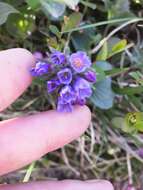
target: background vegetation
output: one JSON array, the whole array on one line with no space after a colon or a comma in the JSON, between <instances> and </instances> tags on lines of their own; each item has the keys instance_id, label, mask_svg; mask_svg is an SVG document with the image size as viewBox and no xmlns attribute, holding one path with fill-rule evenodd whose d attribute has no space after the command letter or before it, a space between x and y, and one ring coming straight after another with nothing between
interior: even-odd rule
<instances>
[{"instance_id":1,"label":"background vegetation","mask_svg":"<svg viewBox=\"0 0 143 190\"><path fill-rule=\"evenodd\" d=\"M38 51L46 52L52 47L59 50L73 52L77 50L84 50L91 56L97 75L97 82L94 89L94 93L89 103L92 113L92 121L86 134L77 140L61 149L49 154L34 164L19 171L12 173L0 178L0 183L15 183L15 181L28 181L30 177L34 180L53 178L63 179L68 178L81 179L104 178L111 180L114 185L116 190L126 190L129 183L133 184L136 189L143 189L143 152L142 148L143 144L142 131L143 124L139 126L135 125L130 127L126 125L124 121L125 115L129 112L143 112L143 39L143 0L36 0L5 0L0 2L0 50L16 47L22 47L30 50L31 52ZM39 81L34 81L32 85L23 96L19 98L16 102L0 115L0 119L2 120L29 113L30 114L54 108L55 106L51 98L45 92Z\"/></svg>"}]
</instances>

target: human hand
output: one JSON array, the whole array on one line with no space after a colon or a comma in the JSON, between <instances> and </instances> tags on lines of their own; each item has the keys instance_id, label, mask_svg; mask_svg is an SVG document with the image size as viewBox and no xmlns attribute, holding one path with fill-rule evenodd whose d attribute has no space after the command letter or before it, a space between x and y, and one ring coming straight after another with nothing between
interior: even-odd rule
<instances>
[{"instance_id":1,"label":"human hand","mask_svg":"<svg viewBox=\"0 0 143 190\"><path fill-rule=\"evenodd\" d=\"M83 107L76 107L72 113L58 113L55 111L51 111L45 112L35 115L22 117L0 122L0 175L2 175L22 167L39 158L48 152L49 152L61 147L80 136L86 129L89 124L91 116L89 109L85 106ZM26 50L17 48L19 49L13 49L0 52L0 112L6 108L19 97L30 84L32 79L29 73L29 70L34 63L34 59L31 53ZM61 190L103 190L113 190L112 186L109 182L103 181L91 181L83 182L79 181L65 180L67 181L55 182L40 182L25 184L9 186L0 186L0 190L26 190L30 189L35 190L47 190L45 189L54 190L54 189Z\"/></svg>"}]
</instances>

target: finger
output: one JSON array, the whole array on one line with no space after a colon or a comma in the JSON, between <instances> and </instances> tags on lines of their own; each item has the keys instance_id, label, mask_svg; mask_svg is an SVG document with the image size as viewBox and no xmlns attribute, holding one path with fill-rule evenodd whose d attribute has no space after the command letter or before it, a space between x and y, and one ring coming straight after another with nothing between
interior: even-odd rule
<instances>
[{"instance_id":1,"label":"finger","mask_svg":"<svg viewBox=\"0 0 143 190\"><path fill-rule=\"evenodd\" d=\"M47 182L38 182L26 184L17 185L9 186L2 186L1 185L0 190L33 190L66 190L113 190L113 187L111 183L107 181L102 180L104 181L99 180L96 182L95 180L94 183L83 182L81 181L66 180L64 181L59 181L53 182L55 181Z\"/></svg>"},{"instance_id":2,"label":"finger","mask_svg":"<svg viewBox=\"0 0 143 190\"><path fill-rule=\"evenodd\" d=\"M4 121L0 123L0 175L11 171L19 168L33 161L34 160L38 159L43 155L50 151L52 151L68 143L76 138L82 134L86 129L89 124L91 115L89 109L85 106L81 107L76 107L72 113L59 113L55 111L51 111L32 116L10 120L8 121Z\"/></svg>"},{"instance_id":3,"label":"finger","mask_svg":"<svg viewBox=\"0 0 143 190\"><path fill-rule=\"evenodd\" d=\"M20 96L23 92L28 86L31 82L31 77L29 71L30 68L34 62L34 59L31 53L28 51L24 49L18 48L14 49L13 49L2 51L0 53L0 111L1 111L7 107Z\"/></svg>"}]
</instances>

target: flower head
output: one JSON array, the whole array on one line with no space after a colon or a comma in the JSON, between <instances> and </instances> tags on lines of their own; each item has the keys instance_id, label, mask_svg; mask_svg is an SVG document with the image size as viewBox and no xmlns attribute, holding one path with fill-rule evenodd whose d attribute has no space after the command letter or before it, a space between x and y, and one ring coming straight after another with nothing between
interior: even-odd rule
<instances>
[{"instance_id":1,"label":"flower head","mask_svg":"<svg viewBox=\"0 0 143 190\"><path fill-rule=\"evenodd\" d=\"M88 70L90 71L87 71L84 75L87 81L88 80L90 82L95 83L96 81L96 76L95 72Z\"/></svg>"},{"instance_id":2,"label":"flower head","mask_svg":"<svg viewBox=\"0 0 143 190\"><path fill-rule=\"evenodd\" d=\"M31 69L31 75L35 77L37 76L41 76L48 73L49 72L50 66L47 62L43 61L40 61L40 60L36 62L36 66L35 67Z\"/></svg>"},{"instance_id":3,"label":"flower head","mask_svg":"<svg viewBox=\"0 0 143 190\"><path fill-rule=\"evenodd\" d=\"M50 93L57 89L60 84L59 80L57 79L54 79L47 81L47 91Z\"/></svg>"},{"instance_id":4,"label":"flower head","mask_svg":"<svg viewBox=\"0 0 143 190\"><path fill-rule=\"evenodd\" d=\"M64 54L58 51L54 51L51 55L51 62L56 65L60 65L64 63L65 62L65 58L66 58Z\"/></svg>"},{"instance_id":5,"label":"flower head","mask_svg":"<svg viewBox=\"0 0 143 190\"><path fill-rule=\"evenodd\" d=\"M36 54L37 60L35 67L31 69L31 72L32 76L41 77L44 75L44 78L47 82L47 92L49 93L53 93L54 91L54 94L57 99L57 110L61 112L72 112L74 104L75 105L85 105L87 98L89 98L92 94L92 90L91 86L96 80L96 74L92 71L90 67L91 65L91 61L85 52L79 51L68 56L63 53L58 51L55 51L50 54L50 56L44 57L40 59L41 54Z\"/></svg>"},{"instance_id":6,"label":"flower head","mask_svg":"<svg viewBox=\"0 0 143 190\"><path fill-rule=\"evenodd\" d=\"M58 78L62 85L63 84L70 84L72 80L72 73L71 69L67 68L60 70L57 74Z\"/></svg>"},{"instance_id":7,"label":"flower head","mask_svg":"<svg viewBox=\"0 0 143 190\"><path fill-rule=\"evenodd\" d=\"M72 112L73 111L73 107L71 103L63 103L63 100L62 102L61 98L58 99L57 107L57 111L62 112Z\"/></svg>"},{"instance_id":8,"label":"flower head","mask_svg":"<svg viewBox=\"0 0 143 190\"><path fill-rule=\"evenodd\" d=\"M86 98L90 97L92 94L92 90L90 85L88 81L80 77L78 77L75 82L74 84L74 88L77 93L77 94L79 98L84 100Z\"/></svg>"},{"instance_id":9,"label":"flower head","mask_svg":"<svg viewBox=\"0 0 143 190\"><path fill-rule=\"evenodd\" d=\"M71 86L67 85L65 86L61 89L61 90L59 94L60 94L60 98L61 102L66 103L71 103L76 99L76 95L74 91Z\"/></svg>"},{"instance_id":10,"label":"flower head","mask_svg":"<svg viewBox=\"0 0 143 190\"><path fill-rule=\"evenodd\" d=\"M86 99L84 98L85 99L78 97L77 98L74 104L77 105L81 105L82 106L86 104Z\"/></svg>"},{"instance_id":11,"label":"flower head","mask_svg":"<svg viewBox=\"0 0 143 190\"><path fill-rule=\"evenodd\" d=\"M85 52L79 51L77 53L73 53L70 57L70 63L72 68L78 73L84 72L85 70L91 66L91 61Z\"/></svg>"}]
</instances>

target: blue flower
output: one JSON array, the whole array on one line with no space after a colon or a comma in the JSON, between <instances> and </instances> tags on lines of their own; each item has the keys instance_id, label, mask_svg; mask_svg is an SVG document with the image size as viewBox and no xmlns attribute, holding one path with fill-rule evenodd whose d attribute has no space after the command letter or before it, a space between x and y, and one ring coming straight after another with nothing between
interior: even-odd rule
<instances>
[{"instance_id":1,"label":"blue flower","mask_svg":"<svg viewBox=\"0 0 143 190\"><path fill-rule=\"evenodd\" d=\"M55 51L50 54L50 60L48 56L41 59L40 58L41 55L36 53L37 59L37 61L35 67L31 69L31 76L42 77L44 74L44 78L47 82L47 89L48 93L52 93L55 92L53 97L57 98L57 110L61 112L72 112L74 104L75 105L85 105L86 103L87 98L89 98L92 94L92 90L91 86L95 81L96 83L96 76L95 72L91 70L91 61L90 59L85 52L79 51L68 56L63 53L58 51Z\"/></svg>"},{"instance_id":2,"label":"blue flower","mask_svg":"<svg viewBox=\"0 0 143 190\"><path fill-rule=\"evenodd\" d=\"M88 80L90 82L95 83L96 81L96 76L95 72L91 71L87 71L84 75L87 81Z\"/></svg>"},{"instance_id":3,"label":"blue flower","mask_svg":"<svg viewBox=\"0 0 143 190\"><path fill-rule=\"evenodd\" d=\"M71 86L67 85L65 86L61 89L59 95L60 93L60 100L64 103L73 103L71 102L75 101L76 97L76 95L74 91Z\"/></svg>"},{"instance_id":4,"label":"blue flower","mask_svg":"<svg viewBox=\"0 0 143 190\"><path fill-rule=\"evenodd\" d=\"M56 90L60 84L59 80L57 79L54 79L47 81L47 91L50 93Z\"/></svg>"},{"instance_id":5,"label":"blue flower","mask_svg":"<svg viewBox=\"0 0 143 190\"><path fill-rule=\"evenodd\" d=\"M66 68L64 69L63 69L57 73L58 78L61 83L64 84L70 84L72 80L72 74L71 70L72 69Z\"/></svg>"},{"instance_id":6,"label":"blue flower","mask_svg":"<svg viewBox=\"0 0 143 190\"><path fill-rule=\"evenodd\" d=\"M76 53L74 53L71 55L69 60L72 68L78 73L82 73L83 72L88 68L91 66L91 61L90 59L85 52L79 51Z\"/></svg>"},{"instance_id":7,"label":"blue flower","mask_svg":"<svg viewBox=\"0 0 143 190\"><path fill-rule=\"evenodd\" d=\"M51 62L56 65L60 65L64 63L66 59L65 55L61 52L59 51L53 51L55 52L51 53Z\"/></svg>"},{"instance_id":8,"label":"blue flower","mask_svg":"<svg viewBox=\"0 0 143 190\"><path fill-rule=\"evenodd\" d=\"M57 107L57 111L62 112L72 112L73 110L73 105L70 103L63 103L63 100L62 102L61 98L58 99Z\"/></svg>"},{"instance_id":9,"label":"blue flower","mask_svg":"<svg viewBox=\"0 0 143 190\"><path fill-rule=\"evenodd\" d=\"M90 85L88 81L80 77L78 77L75 82L74 85L74 90L76 91L78 99L80 99L84 100L85 98L89 98L92 94L92 90Z\"/></svg>"},{"instance_id":10,"label":"blue flower","mask_svg":"<svg viewBox=\"0 0 143 190\"><path fill-rule=\"evenodd\" d=\"M48 73L50 69L50 65L46 62L44 61L40 61L40 60L36 62L36 66L29 71L31 71L31 75L35 77L40 76L41 76Z\"/></svg>"}]
</instances>

